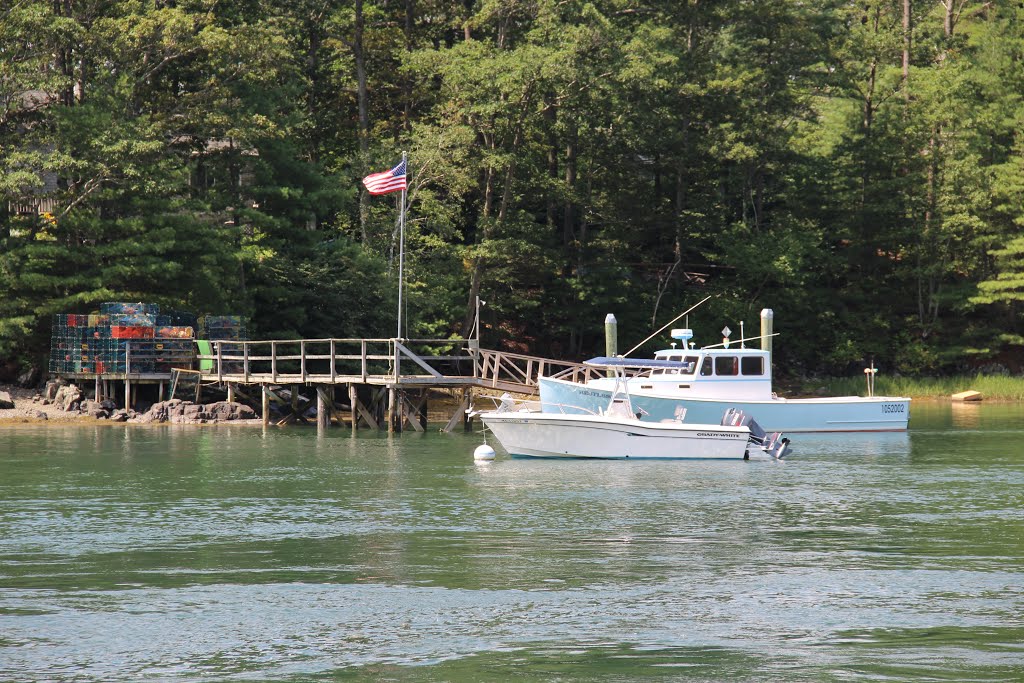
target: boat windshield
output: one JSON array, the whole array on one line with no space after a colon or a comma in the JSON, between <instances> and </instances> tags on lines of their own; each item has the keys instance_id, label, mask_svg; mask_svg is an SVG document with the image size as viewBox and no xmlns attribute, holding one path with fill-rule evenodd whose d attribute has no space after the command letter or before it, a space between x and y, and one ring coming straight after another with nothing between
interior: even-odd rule
<instances>
[{"instance_id":1,"label":"boat windshield","mask_svg":"<svg viewBox=\"0 0 1024 683\"><path fill-rule=\"evenodd\" d=\"M699 356L694 355L674 354L675 355L658 356L658 360L670 361L680 363L679 367L658 368L651 370L651 375L683 375L692 376L695 374L699 359Z\"/></svg>"}]
</instances>

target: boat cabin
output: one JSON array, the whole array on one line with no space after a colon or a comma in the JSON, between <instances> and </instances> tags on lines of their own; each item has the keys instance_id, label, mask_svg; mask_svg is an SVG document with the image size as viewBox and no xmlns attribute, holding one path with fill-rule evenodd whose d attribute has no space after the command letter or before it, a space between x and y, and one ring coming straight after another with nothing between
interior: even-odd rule
<instances>
[{"instance_id":1,"label":"boat cabin","mask_svg":"<svg viewBox=\"0 0 1024 683\"><path fill-rule=\"evenodd\" d=\"M769 400L772 396L770 352L758 349L737 348L681 349L675 348L657 351L653 360L637 360L621 358L604 358L587 361L594 364L617 365L629 370L628 389L629 393L680 396L698 398L720 398L740 400ZM603 384L605 379L591 380L595 384Z\"/></svg>"}]
</instances>

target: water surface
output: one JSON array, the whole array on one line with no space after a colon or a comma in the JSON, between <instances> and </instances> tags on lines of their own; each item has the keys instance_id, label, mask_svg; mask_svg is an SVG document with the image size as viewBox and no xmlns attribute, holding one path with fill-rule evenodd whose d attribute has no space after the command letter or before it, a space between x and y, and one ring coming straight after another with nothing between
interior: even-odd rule
<instances>
[{"instance_id":1,"label":"water surface","mask_svg":"<svg viewBox=\"0 0 1024 683\"><path fill-rule=\"evenodd\" d=\"M1024 680L1024 408L1017 405L914 405L910 433L862 435L794 435L795 453L784 462L498 460L478 465L471 458L480 434L386 434L343 430L117 426L7 426L0 435L0 681L386 681L582 680L881 681L901 680L996 681Z\"/></svg>"}]
</instances>

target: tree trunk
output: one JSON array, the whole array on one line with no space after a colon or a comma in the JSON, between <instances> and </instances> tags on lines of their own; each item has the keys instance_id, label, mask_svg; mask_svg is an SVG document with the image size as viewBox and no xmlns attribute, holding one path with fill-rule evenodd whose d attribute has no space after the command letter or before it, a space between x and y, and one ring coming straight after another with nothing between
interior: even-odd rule
<instances>
[{"instance_id":1,"label":"tree trunk","mask_svg":"<svg viewBox=\"0 0 1024 683\"><path fill-rule=\"evenodd\" d=\"M937 140L940 130L934 130L928 144L928 169L926 183L926 196L921 255L919 255L918 298L919 319L922 339L927 337L938 316L937 287L932 270L935 266L936 256L933 247L937 242L934 224L935 220L936 188L938 169L938 144Z\"/></svg>"},{"instance_id":2,"label":"tree trunk","mask_svg":"<svg viewBox=\"0 0 1024 683\"><path fill-rule=\"evenodd\" d=\"M687 199L687 183L685 178L686 168L685 155L681 155L677 162L675 202L675 231L673 247L673 256L676 261L681 260L682 246L684 239L683 217Z\"/></svg>"},{"instance_id":3,"label":"tree trunk","mask_svg":"<svg viewBox=\"0 0 1024 683\"><path fill-rule=\"evenodd\" d=\"M482 276L482 264L480 256L476 256L473 260L470 278L469 298L462 328L464 338L468 338L471 332L476 312L476 299L480 292ZM481 216L483 225L485 226L483 235L478 239L478 243L488 240L491 234L489 218L492 212L494 191L494 171L489 167L485 172L484 191L484 199ZM490 141L489 145L493 150L493 139L488 136L484 141Z\"/></svg>"},{"instance_id":4,"label":"tree trunk","mask_svg":"<svg viewBox=\"0 0 1024 683\"><path fill-rule=\"evenodd\" d=\"M355 60L357 83L358 117L359 117L358 130L359 147L364 165L363 170L367 170L365 166L367 160L369 127L367 78L363 39L364 35L365 22L363 12L363 0L355 0L355 28L352 47ZM360 204L359 209L361 241L364 245L368 243L369 194L363 187L360 192Z\"/></svg>"},{"instance_id":5,"label":"tree trunk","mask_svg":"<svg viewBox=\"0 0 1024 683\"><path fill-rule=\"evenodd\" d=\"M407 76L404 81L403 85L404 93L404 107L403 128L406 133L411 131L412 106L413 92L413 77ZM405 30L406 50L407 54L411 54L413 50L413 37L415 0L406 0L405 13Z\"/></svg>"},{"instance_id":6,"label":"tree trunk","mask_svg":"<svg viewBox=\"0 0 1024 683\"><path fill-rule=\"evenodd\" d=\"M912 44L912 35L911 18L912 0L903 0L903 15L902 19L903 37L902 72L902 87L904 92L904 96L908 101L910 97L909 90L909 81L910 55Z\"/></svg>"},{"instance_id":7,"label":"tree trunk","mask_svg":"<svg viewBox=\"0 0 1024 683\"><path fill-rule=\"evenodd\" d=\"M548 93L545 97L544 117L547 137L547 172L553 186L557 179L559 170L558 155L558 141L556 132L557 116L557 108L552 94ZM553 229L557 219L557 203L553 192L548 197L546 204L546 225Z\"/></svg>"},{"instance_id":8,"label":"tree trunk","mask_svg":"<svg viewBox=\"0 0 1024 683\"><path fill-rule=\"evenodd\" d=\"M575 213L574 195L577 176L577 162L578 128L574 123L570 128L566 150L565 187L566 193L563 221L563 245L568 246L574 242L575 224L576 217Z\"/></svg>"},{"instance_id":9,"label":"tree trunk","mask_svg":"<svg viewBox=\"0 0 1024 683\"><path fill-rule=\"evenodd\" d=\"M306 75L310 86L306 95L306 102L307 114L312 122L316 122L317 116L317 99L320 88L320 50L323 41L322 20L322 15L311 15L306 23L306 31L308 38L305 66ZM319 160L319 144L307 144L306 149L311 159L315 162Z\"/></svg>"}]
</instances>

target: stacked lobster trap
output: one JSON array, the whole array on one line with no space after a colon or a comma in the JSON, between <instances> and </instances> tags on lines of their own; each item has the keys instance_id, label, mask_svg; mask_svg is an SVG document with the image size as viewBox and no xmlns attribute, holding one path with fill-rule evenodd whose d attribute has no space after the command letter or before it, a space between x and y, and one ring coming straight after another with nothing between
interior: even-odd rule
<instances>
[{"instance_id":1,"label":"stacked lobster trap","mask_svg":"<svg viewBox=\"0 0 1024 683\"><path fill-rule=\"evenodd\" d=\"M59 314L54 316L51 338L50 372L57 374L168 374L174 369L191 369L195 366L197 318L193 314L174 311L161 314L158 304L107 302L100 305L99 313L83 314ZM222 339L241 339L227 334L244 334L244 327L237 316L214 317L213 333L225 335ZM217 323L222 318L228 318L236 324L228 325Z\"/></svg>"}]
</instances>

